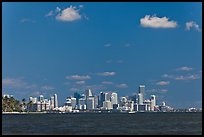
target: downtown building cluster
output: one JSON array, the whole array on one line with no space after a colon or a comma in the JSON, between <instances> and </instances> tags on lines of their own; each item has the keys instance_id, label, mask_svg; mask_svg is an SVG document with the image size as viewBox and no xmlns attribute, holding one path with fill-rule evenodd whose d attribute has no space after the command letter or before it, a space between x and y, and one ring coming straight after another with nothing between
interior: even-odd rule
<instances>
[{"instance_id":1,"label":"downtown building cluster","mask_svg":"<svg viewBox=\"0 0 204 137\"><path fill-rule=\"evenodd\" d=\"M54 95L49 98L51 99L47 99L43 97L45 96L41 95L37 98L38 97L29 97L29 102L26 109L29 111L36 112L48 111L53 110L57 110L58 106L58 103L57 94L54 94Z\"/></svg>"},{"instance_id":2,"label":"downtown building cluster","mask_svg":"<svg viewBox=\"0 0 204 137\"><path fill-rule=\"evenodd\" d=\"M66 98L66 103L65 101L64 106L57 108L58 111L63 112L108 112L131 112L148 112L165 111L169 111L174 110L170 107L165 105L165 102L162 102L162 105L158 106L156 103L156 97L155 95L151 95L149 99L145 99L145 85L141 85L140 84L139 89L137 94L131 97L125 96L119 98L117 93L115 92L100 92L99 95L93 95L92 91L89 89L85 90L85 92L81 94L77 92L74 93L74 96L70 96Z\"/></svg>"}]
</instances>

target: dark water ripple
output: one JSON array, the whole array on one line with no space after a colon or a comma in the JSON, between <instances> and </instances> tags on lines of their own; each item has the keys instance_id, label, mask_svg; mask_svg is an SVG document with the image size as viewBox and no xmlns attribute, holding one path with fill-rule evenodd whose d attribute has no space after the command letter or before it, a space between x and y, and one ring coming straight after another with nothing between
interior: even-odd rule
<instances>
[{"instance_id":1,"label":"dark water ripple","mask_svg":"<svg viewBox=\"0 0 204 137\"><path fill-rule=\"evenodd\" d=\"M172 135L202 135L202 113L137 113L133 114L111 113L104 114L88 113L84 113L82 114L24 114L20 115L16 114L12 114L2 115L2 134L26 134L24 135L33 134L45 134L47 135L56 134L85 135L120 135L120 134L125 135Z\"/></svg>"}]
</instances>

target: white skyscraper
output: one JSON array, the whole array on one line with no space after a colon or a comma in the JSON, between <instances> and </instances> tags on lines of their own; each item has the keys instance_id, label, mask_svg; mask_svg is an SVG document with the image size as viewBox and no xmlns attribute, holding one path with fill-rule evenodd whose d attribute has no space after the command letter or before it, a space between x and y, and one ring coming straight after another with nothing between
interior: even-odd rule
<instances>
[{"instance_id":1,"label":"white skyscraper","mask_svg":"<svg viewBox=\"0 0 204 137\"><path fill-rule=\"evenodd\" d=\"M85 91L86 98L91 97L93 96L92 91L89 89Z\"/></svg>"},{"instance_id":2,"label":"white skyscraper","mask_svg":"<svg viewBox=\"0 0 204 137\"><path fill-rule=\"evenodd\" d=\"M94 109L94 97L89 97L87 100L87 109L90 110Z\"/></svg>"},{"instance_id":3,"label":"white skyscraper","mask_svg":"<svg viewBox=\"0 0 204 137\"><path fill-rule=\"evenodd\" d=\"M57 94L54 94L54 108L58 108L58 103Z\"/></svg>"},{"instance_id":4,"label":"white skyscraper","mask_svg":"<svg viewBox=\"0 0 204 137\"><path fill-rule=\"evenodd\" d=\"M50 101L50 109L53 110L54 108L54 96L51 96Z\"/></svg>"},{"instance_id":5,"label":"white skyscraper","mask_svg":"<svg viewBox=\"0 0 204 137\"><path fill-rule=\"evenodd\" d=\"M154 111L154 107L156 106L156 99L155 95L151 95L151 99L149 100L151 100L150 107L151 111Z\"/></svg>"},{"instance_id":6,"label":"white skyscraper","mask_svg":"<svg viewBox=\"0 0 204 137\"><path fill-rule=\"evenodd\" d=\"M139 93L141 94L142 102L145 100L145 85L140 85L139 88Z\"/></svg>"},{"instance_id":7,"label":"white skyscraper","mask_svg":"<svg viewBox=\"0 0 204 137\"><path fill-rule=\"evenodd\" d=\"M118 104L118 98L117 93L113 92L112 92L111 96L111 100L112 106L114 104Z\"/></svg>"},{"instance_id":8,"label":"white skyscraper","mask_svg":"<svg viewBox=\"0 0 204 137\"><path fill-rule=\"evenodd\" d=\"M138 93L138 104L141 105L143 104L143 95L140 93Z\"/></svg>"}]
</instances>

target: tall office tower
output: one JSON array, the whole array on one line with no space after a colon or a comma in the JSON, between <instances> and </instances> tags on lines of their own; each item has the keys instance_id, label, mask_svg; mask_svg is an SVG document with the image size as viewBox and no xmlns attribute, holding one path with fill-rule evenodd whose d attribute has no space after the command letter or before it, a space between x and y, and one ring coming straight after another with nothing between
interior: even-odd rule
<instances>
[{"instance_id":1,"label":"tall office tower","mask_svg":"<svg viewBox=\"0 0 204 137\"><path fill-rule=\"evenodd\" d=\"M57 94L54 94L54 108L58 108L58 103Z\"/></svg>"},{"instance_id":2,"label":"tall office tower","mask_svg":"<svg viewBox=\"0 0 204 137\"><path fill-rule=\"evenodd\" d=\"M105 100L105 94L102 92L100 92L100 100L99 98L100 102L99 104L101 108L102 106L103 108L103 103Z\"/></svg>"},{"instance_id":3,"label":"tall office tower","mask_svg":"<svg viewBox=\"0 0 204 137\"><path fill-rule=\"evenodd\" d=\"M88 88L85 92L86 98L91 97L93 96L92 91L89 89Z\"/></svg>"},{"instance_id":4,"label":"tall office tower","mask_svg":"<svg viewBox=\"0 0 204 137\"><path fill-rule=\"evenodd\" d=\"M110 101L110 95L107 93L105 93L104 97L105 95L104 99L105 97L105 101Z\"/></svg>"},{"instance_id":5,"label":"tall office tower","mask_svg":"<svg viewBox=\"0 0 204 137\"><path fill-rule=\"evenodd\" d=\"M39 96L39 100L40 102L44 101L44 96L42 95Z\"/></svg>"},{"instance_id":6,"label":"tall office tower","mask_svg":"<svg viewBox=\"0 0 204 137\"><path fill-rule=\"evenodd\" d=\"M118 98L117 93L113 92L112 92L111 96L111 100L112 106L114 104L118 104Z\"/></svg>"},{"instance_id":7,"label":"tall office tower","mask_svg":"<svg viewBox=\"0 0 204 137\"><path fill-rule=\"evenodd\" d=\"M72 97L71 98L71 105L74 110L76 107L76 98Z\"/></svg>"},{"instance_id":8,"label":"tall office tower","mask_svg":"<svg viewBox=\"0 0 204 137\"><path fill-rule=\"evenodd\" d=\"M125 97L121 97L120 103L122 103L119 105L124 106L125 106L127 102L127 98Z\"/></svg>"},{"instance_id":9,"label":"tall office tower","mask_svg":"<svg viewBox=\"0 0 204 137\"><path fill-rule=\"evenodd\" d=\"M150 110L153 111L154 111L154 107L156 106L156 99L155 95L151 95L151 97L150 102L151 100L150 106Z\"/></svg>"},{"instance_id":10,"label":"tall office tower","mask_svg":"<svg viewBox=\"0 0 204 137\"><path fill-rule=\"evenodd\" d=\"M71 101L71 97L67 97L66 99L65 106L72 106Z\"/></svg>"},{"instance_id":11,"label":"tall office tower","mask_svg":"<svg viewBox=\"0 0 204 137\"><path fill-rule=\"evenodd\" d=\"M76 92L74 94L74 98L76 98L76 105L80 104L79 103L79 100L81 97L80 93Z\"/></svg>"},{"instance_id":12,"label":"tall office tower","mask_svg":"<svg viewBox=\"0 0 204 137\"><path fill-rule=\"evenodd\" d=\"M138 93L138 103L139 105L143 105L143 97L142 93Z\"/></svg>"},{"instance_id":13,"label":"tall office tower","mask_svg":"<svg viewBox=\"0 0 204 137\"><path fill-rule=\"evenodd\" d=\"M94 97L89 97L88 99L87 97L87 102L86 106L88 110L90 110L94 109Z\"/></svg>"},{"instance_id":14,"label":"tall office tower","mask_svg":"<svg viewBox=\"0 0 204 137\"><path fill-rule=\"evenodd\" d=\"M94 97L94 108L98 108L99 106L99 97L100 96L96 95Z\"/></svg>"},{"instance_id":15,"label":"tall office tower","mask_svg":"<svg viewBox=\"0 0 204 137\"><path fill-rule=\"evenodd\" d=\"M139 88L139 94L140 92L142 94L142 98L144 102L145 96L145 85L140 85Z\"/></svg>"},{"instance_id":16,"label":"tall office tower","mask_svg":"<svg viewBox=\"0 0 204 137\"><path fill-rule=\"evenodd\" d=\"M50 109L53 110L54 108L54 96L51 96L50 101Z\"/></svg>"},{"instance_id":17,"label":"tall office tower","mask_svg":"<svg viewBox=\"0 0 204 137\"><path fill-rule=\"evenodd\" d=\"M103 104L103 109L109 110L114 108L113 107L112 104L110 100L106 100L108 101L104 101Z\"/></svg>"}]
</instances>

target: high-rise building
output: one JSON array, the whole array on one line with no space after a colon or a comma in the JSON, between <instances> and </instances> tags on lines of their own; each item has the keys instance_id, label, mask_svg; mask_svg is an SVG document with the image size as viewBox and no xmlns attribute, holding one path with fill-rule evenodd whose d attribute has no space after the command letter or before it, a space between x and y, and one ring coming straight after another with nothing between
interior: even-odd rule
<instances>
[{"instance_id":1,"label":"high-rise building","mask_svg":"<svg viewBox=\"0 0 204 137\"><path fill-rule=\"evenodd\" d=\"M87 100L87 104L86 105L88 110L90 110L94 109L94 97L88 97Z\"/></svg>"},{"instance_id":2,"label":"high-rise building","mask_svg":"<svg viewBox=\"0 0 204 137\"><path fill-rule=\"evenodd\" d=\"M57 94L54 94L54 108L58 108L58 103Z\"/></svg>"},{"instance_id":3,"label":"high-rise building","mask_svg":"<svg viewBox=\"0 0 204 137\"><path fill-rule=\"evenodd\" d=\"M50 109L53 110L54 108L54 96L51 96L50 101Z\"/></svg>"},{"instance_id":4,"label":"high-rise building","mask_svg":"<svg viewBox=\"0 0 204 137\"><path fill-rule=\"evenodd\" d=\"M114 104L118 104L118 98L117 93L113 92L112 92L111 96L111 100L112 106Z\"/></svg>"},{"instance_id":5,"label":"high-rise building","mask_svg":"<svg viewBox=\"0 0 204 137\"><path fill-rule=\"evenodd\" d=\"M86 98L91 97L93 96L92 91L89 89L88 88L85 92Z\"/></svg>"},{"instance_id":6,"label":"high-rise building","mask_svg":"<svg viewBox=\"0 0 204 137\"><path fill-rule=\"evenodd\" d=\"M141 93L142 99L144 102L145 96L145 85L140 85L139 88L139 93Z\"/></svg>"},{"instance_id":7,"label":"high-rise building","mask_svg":"<svg viewBox=\"0 0 204 137\"><path fill-rule=\"evenodd\" d=\"M103 103L105 100L105 94L102 92L100 92L100 93L99 106L102 107L103 107Z\"/></svg>"},{"instance_id":8,"label":"high-rise building","mask_svg":"<svg viewBox=\"0 0 204 137\"><path fill-rule=\"evenodd\" d=\"M150 102L151 100L150 106L150 110L153 111L154 111L154 107L156 106L156 99L155 95L151 95L151 97Z\"/></svg>"},{"instance_id":9,"label":"high-rise building","mask_svg":"<svg viewBox=\"0 0 204 137\"><path fill-rule=\"evenodd\" d=\"M143 97L142 93L138 93L138 104L141 105L143 104Z\"/></svg>"},{"instance_id":10,"label":"high-rise building","mask_svg":"<svg viewBox=\"0 0 204 137\"><path fill-rule=\"evenodd\" d=\"M39 96L39 100L40 102L44 101L44 96L42 95Z\"/></svg>"},{"instance_id":11,"label":"high-rise building","mask_svg":"<svg viewBox=\"0 0 204 137\"><path fill-rule=\"evenodd\" d=\"M80 93L76 92L74 94L74 98L76 98L76 105L80 104L79 103L79 100L81 97Z\"/></svg>"}]
</instances>

